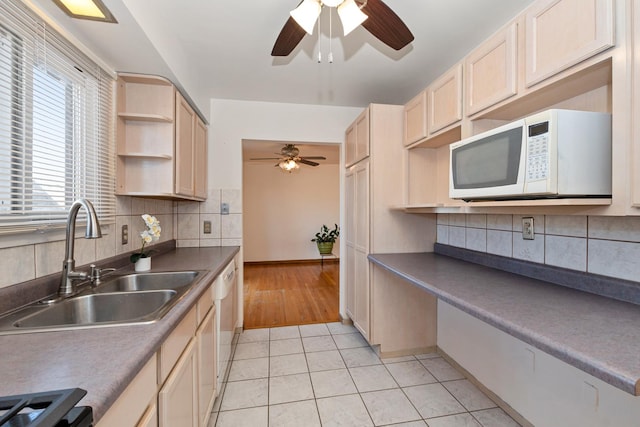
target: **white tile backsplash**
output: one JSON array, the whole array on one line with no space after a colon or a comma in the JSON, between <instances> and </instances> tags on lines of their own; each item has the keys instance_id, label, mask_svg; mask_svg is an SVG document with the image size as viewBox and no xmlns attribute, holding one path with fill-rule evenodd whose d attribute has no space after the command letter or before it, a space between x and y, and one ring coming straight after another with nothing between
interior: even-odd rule
<instances>
[{"instance_id":1,"label":"white tile backsplash","mask_svg":"<svg viewBox=\"0 0 640 427\"><path fill-rule=\"evenodd\" d=\"M3 249L0 249L0 268L3 272L0 276L0 287L4 287L36 278L35 271L35 249L34 245L28 245L26 246L20 246Z\"/></svg>"},{"instance_id":2,"label":"white tile backsplash","mask_svg":"<svg viewBox=\"0 0 640 427\"><path fill-rule=\"evenodd\" d=\"M545 260L546 264L581 271L586 271L587 255L587 238L569 237L550 235L545 235Z\"/></svg>"},{"instance_id":3,"label":"white tile backsplash","mask_svg":"<svg viewBox=\"0 0 640 427\"><path fill-rule=\"evenodd\" d=\"M438 214L437 225L437 243L470 249L477 251L575 270L635 281L640 281L640 228L640 217L603 217L574 215L567 215L451 214ZM534 217L535 240L523 240L521 221L522 217Z\"/></svg>"},{"instance_id":4,"label":"white tile backsplash","mask_svg":"<svg viewBox=\"0 0 640 427\"><path fill-rule=\"evenodd\" d=\"M116 208L115 223L102 224L103 238L93 240L84 239L78 227L74 255L77 266L88 264L135 250L140 248L141 244L140 234L146 227L140 215L147 213L157 217L162 228L159 243L175 239L177 247L201 247L242 246L242 191L233 189L209 189L207 202L179 202L168 200L122 196L116 196ZM5 244L0 245L1 265L4 273L0 279L0 287L35 279L50 274L60 273L64 256L64 229L60 232L48 233L46 239L35 236L19 236L7 239ZM224 234L220 205L223 194L231 207L232 215L226 215ZM212 224L212 233L206 235L202 232L204 220L210 220ZM123 245L121 237L122 225L128 226L128 243Z\"/></svg>"}]
</instances>

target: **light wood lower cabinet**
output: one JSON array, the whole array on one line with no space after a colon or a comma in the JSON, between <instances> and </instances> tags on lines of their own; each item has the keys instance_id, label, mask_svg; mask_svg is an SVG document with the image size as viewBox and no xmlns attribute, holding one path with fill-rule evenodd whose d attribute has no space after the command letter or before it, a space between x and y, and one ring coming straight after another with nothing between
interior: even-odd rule
<instances>
[{"instance_id":1,"label":"light wood lower cabinet","mask_svg":"<svg viewBox=\"0 0 640 427\"><path fill-rule=\"evenodd\" d=\"M207 426L214 402L216 393L217 368L216 351L216 322L215 307L211 307L201 324L196 334L198 365L198 387L199 407L198 414L200 426Z\"/></svg>"},{"instance_id":2,"label":"light wood lower cabinet","mask_svg":"<svg viewBox=\"0 0 640 427\"><path fill-rule=\"evenodd\" d=\"M150 360L130 384L116 402L99 421L98 427L106 427L137 426L142 427L207 427L217 392L217 374L216 351L217 331L213 291L210 286L199 300L165 340L160 349Z\"/></svg>"},{"instance_id":3,"label":"light wood lower cabinet","mask_svg":"<svg viewBox=\"0 0 640 427\"><path fill-rule=\"evenodd\" d=\"M195 351L195 340L191 340L158 394L159 415L159 427L181 426L186 427L190 426L194 427L198 426L197 392L196 385L197 366L196 361L197 354Z\"/></svg>"}]
</instances>

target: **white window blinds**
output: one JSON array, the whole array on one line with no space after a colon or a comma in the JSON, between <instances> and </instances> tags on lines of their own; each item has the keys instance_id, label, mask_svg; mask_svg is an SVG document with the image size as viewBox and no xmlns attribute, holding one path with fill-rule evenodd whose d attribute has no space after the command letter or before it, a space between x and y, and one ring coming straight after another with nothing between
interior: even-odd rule
<instances>
[{"instance_id":1,"label":"white window blinds","mask_svg":"<svg viewBox=\"0 0 640 427\"><path fill-rule=\"evenodd\" d=\"M114 79L56 32L19 0L1 0L0 5L0 234L64 226L69 209L74 200L84 197L92 202L102 222L113 222L115 214L115 158L113 112Z\"/></svg>"}]
</instances>

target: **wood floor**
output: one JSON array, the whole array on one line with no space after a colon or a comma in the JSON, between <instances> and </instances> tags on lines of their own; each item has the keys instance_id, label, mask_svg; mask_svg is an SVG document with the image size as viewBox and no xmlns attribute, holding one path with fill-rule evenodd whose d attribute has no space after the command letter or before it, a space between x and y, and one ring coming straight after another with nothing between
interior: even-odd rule
<instances>
[{"instance_id":1,"label":"wood floor","mask_svg":"<svg viewBox=\"0 0 640 427\"><path fill-rule=\"evenodd\" d=\"M244 328L248 329L339 321L339 262L324 261L324 267L318 262L262 264L256 263L244 263Z\"/></svg>"}]
</instances>

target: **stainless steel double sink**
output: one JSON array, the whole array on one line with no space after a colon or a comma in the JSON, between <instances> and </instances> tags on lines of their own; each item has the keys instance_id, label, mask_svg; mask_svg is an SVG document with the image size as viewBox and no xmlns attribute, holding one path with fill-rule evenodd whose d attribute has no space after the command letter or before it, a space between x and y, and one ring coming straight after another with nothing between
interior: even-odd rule
<instances>
[{"instance_id":1,"label":"stainless steel double sink","mask_svg":"<svg viewBox=\"0 0 640 427\"><path fill-rule=\"evenodd\" d=\"M189 291L200 272L196 271L176 271L170 272L138 273L108 276L96 287L84 289L76 295L50 304L38 302L26 306L0 317L0 335L41 331L74 329L137 323L151 323L160 319Z\"/></svg>"}]
</instances>

